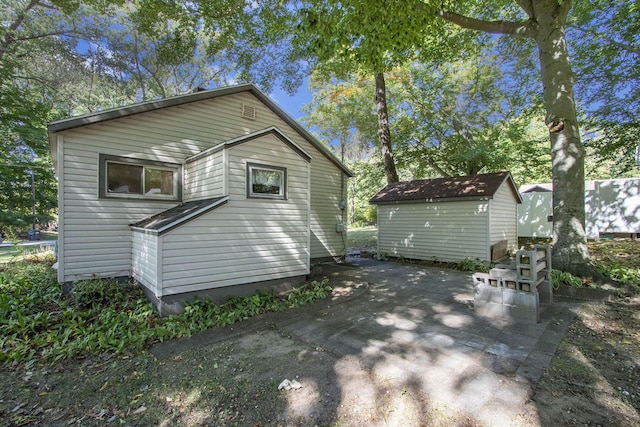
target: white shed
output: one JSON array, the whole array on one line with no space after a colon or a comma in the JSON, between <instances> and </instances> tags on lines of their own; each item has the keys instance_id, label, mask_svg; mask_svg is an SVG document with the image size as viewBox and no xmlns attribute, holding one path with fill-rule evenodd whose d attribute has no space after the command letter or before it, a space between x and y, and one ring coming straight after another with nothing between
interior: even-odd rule
<instances>
[{"instance_id":1,"label":"white shed","mask_svg":"<svg viewBox=\"0 0 640 427\"><path fill-rule=\"evenodd\" d=\"M506 252L517 249L517 205L522 201L509 171L479 175L418 180L389 184L369 201L378 207L378 253L413 259L455 262L466 259L496 260L505 256Z\"/></svg>"},{"instance_id":2,"label":"white shed","mask_svg":"<svg viewBox=\"0 0 640 427\"><path fill-rule=\"evenodd\" d=\"M605 180L585 181L585 226L588 239L595 239L603 235L636 235L640 233L640 178L622 178ZM518 237L540 237L551 238L553 233L553 210L552 205L553 187L551 183L522 185L520 191L523 202L518 208Z\"/></svg>"}]
</instances>

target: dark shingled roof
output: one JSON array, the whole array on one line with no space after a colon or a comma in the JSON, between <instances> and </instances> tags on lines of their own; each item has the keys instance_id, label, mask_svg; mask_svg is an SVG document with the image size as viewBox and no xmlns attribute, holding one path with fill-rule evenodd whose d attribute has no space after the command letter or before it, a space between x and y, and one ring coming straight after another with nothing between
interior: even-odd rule
<instances>
[{"instance_id":1,"label":"dark shingled roof","mask_svg":"<svg viewBox=\"0 0 640 427\"><path fill-rule=\"evenodd\" d=\"M206 213L223 204L228 200L228 196L212 198L202 200L187 202L132 224L130 224L131 227L150 230L163 234L180 225L184 222L194 219Z\"/></svg>"},{"instance_id":2,"label":"dark shingled roof","mask_svg":"<svg viewBox=\"0 0 640 427\"><path fill-rule=\"evenodd\" d=\"M423 202L468 199L475 199L492 198L503 182L507 180L513 192L518 203L522 202L510 172L503 172L456 177L451 177L408 181L389 184L368 201L372 204L378 204L417 201Z\"/></svg>"}]
</instances>

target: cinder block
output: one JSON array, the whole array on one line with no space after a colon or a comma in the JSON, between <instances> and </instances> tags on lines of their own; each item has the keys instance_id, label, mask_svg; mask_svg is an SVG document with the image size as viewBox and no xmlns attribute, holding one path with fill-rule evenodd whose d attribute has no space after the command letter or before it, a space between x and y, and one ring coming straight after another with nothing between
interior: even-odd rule
<instances>
[{"instance_id":1,"label":"cinder block","mask_svg":"<svg viewBox=\"0 0 640 427\"><path fill-rule=\"evenodd\" d=\"M545 280L537 287L539 295L539 300L540 304L545 305L553 305L553 289L550 280Z\"/></svg>"},{"instance_id":2,"label":"cinder block","mask_svg":"<svg viewBox=\"0 0 640 427\"><path fill-rule=\"evenodd\" d=\"M505 280L503 282L503 288L515 290L517 289L517 281Z\"/></svg>"},{"instance_id":3,"label":"cinder block","mask_svg":"<svg viewBox=\"0 0 640 427\"><path fill-rule=\"evenodd\" d=\"M474 284L474 286L481 285L490 286L489 282L490 276L489 274L485 273L474 273L472 276Z\"/></svg>"},{"instance_id":4,"label":"cinder block","mask_svg":"<svg viewBox=\"0 0 640 427\"><path fill-rule=\"evenodd\" d=\"M503 317L517 323L539 323L539 311L536 309L530 309L525 307L513 305L504 304L502 305L503 311Z\"/></svg>"},{"instance_id":5,"label":"cinder block","mask_svg":"<svg viewBox=\"0 0 640 427\"><path fill-rule=\"evenodd\" d=\"M536 293L537 292L536 288L536 284L535 281L519 279L518 281L517 279L516 289L523 291L532 293Z\"/></svg>"},{"instance_id":6,"label":"cinder block","mask_svg":"<svg viewBox=\"0 0 640 427\"><path fill-rule=\"evenodd\" d=\"M514 270L502 268L494 268L490 270L490 276L495 277L502 278L510 280L516 280L516 271Z\"/></svg>"},{"instance_id":7,"label":"cinder block","mask_svg":"<svg viewBox=\"0 0 640 427\"><path fill-rule=\"evenodd\" d=\"M475 311L478 315L490 318L498 319L502 318L503 314L503 305L494 303L483 303L477 304L477 302L474 306Z\"/></svg>"},{"instance_id":8,"label":"cinder block","mask_svg":"<svg viewBox=\"0 0 640 427\"><path fill-rule=\"evenodd\" d=\"M532 278L532 272L531 268L527 267L518 267L517 273L519 278L520 277L523 278L528 279Z\"/></svg>"},{"instance_id":9,"label":"cinder block","mask_svg":"<svg viewBox=\"0 0 640 427\"><path fill-rule=\"evenodd\" d=\"M490 303L501 304L503 303L502 296L502 288L490 287L492 286L477 285L474 289L474 303L476 307L479 304L486 304Z\"/></svg>"},{"instance_id":10,"label":"cinder block","mask_svg":"<svg viewBox=\"0 0 640 427\"><path fill-rule=\"evenodd\" d=\"M538 297L537 293L529 293L518 291L513 291L509 289L504 289L502 298L503 304L516 306L531 310L537 310L538 306Z\"/></svg>"}]
</instances>

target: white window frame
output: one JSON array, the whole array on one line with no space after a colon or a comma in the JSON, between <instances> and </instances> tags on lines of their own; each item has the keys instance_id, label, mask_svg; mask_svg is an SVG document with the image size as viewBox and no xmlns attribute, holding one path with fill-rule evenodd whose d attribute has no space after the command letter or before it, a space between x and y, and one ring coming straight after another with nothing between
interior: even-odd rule
<instances>
[{"instance_id":1,"label":"white window frame","mask_svg":"<svg viewBox=\"0 0 640 427\"><path fill-rule=\"evenodd\" d=\"M276 200L287 200L287 169L282 167L251 163L247 163L247 198L258 198ZM282 183L278 194L261 193L253 191L253 171L256 171L259 170L278 173L281 177L280 179Z\"/></svg>"},{"instance_id":2,"label":"white window frame","mask_svg":"<svg viewBox=\"0 0 640 427\"><path fill-rule=\"evenodd\" d=\"M99 154L99 198L116 199L138 199L162 201L181 201L182 197L182 165L173 163L162 162L118 156ZM108 172L110 164L116 164L130 166L142 167L141 185L143 193L126 193L111 191L108 188ZM173 194L144 193L145 185L145 172L146 168L173 172Z\"/></svg>"}]
</instances>

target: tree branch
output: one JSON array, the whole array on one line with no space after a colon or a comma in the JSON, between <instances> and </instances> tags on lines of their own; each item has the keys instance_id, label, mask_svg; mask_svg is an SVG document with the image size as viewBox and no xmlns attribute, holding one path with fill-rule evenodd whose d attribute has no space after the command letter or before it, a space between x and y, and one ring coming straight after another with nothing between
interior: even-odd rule
<instances>
[{"instance_id":1,"label":"tree branch","mask_svg":"<svg viewBox=\"0 0 640 427\"><path fill-rule=\"evenodd\" d=\"M576 30L582 33L604 41L621 49L634 54L640 56L640 47L638 47L623 43L617 41L607 36L600 33L577 26L571 25L567 25L567 28L571 28Z\"/></svg>"},{"instance_id":2,"label":"tree branch","mask_svg":"<svg viewBox=\"0 0 640 427\"><path fill-rule=\"evenodd\" d=\"M535 20L533 5L532 4L532 0L516 0L516 2L525 12L529 17L530 19Z\"/></svg>"},{"instance_id":3,"label":"tree branch","mask_svg":"<svg viewBox=\"0 0 640 427\"><path fill-rule=\"evenodd\" d=\"M509 35L520 38L535 38L535 25L534 21L521 22L501 21L486 21L468 17L449 11L439 11L438 16L463 28L495 34L502 34Z\"/></svg>"},{"instance_id":4,"label":"tree branch","mask_svg":"<svg viewBox=\"0 0 640 427\"><path fill-rule=\"evenodd\" d=\"M21 26L30 10L37 5L39 0L31 0L31 2L26 6L24 10L19 13L16 18L6 30L4 34L0 34L0 62L4 55L10 46L15 40L12 34Z\"/></svg>"},{"instance_id":5,"label":"tree branch","mask_svg":"<svg viewBox=\"0 0 640 427\"><path fill-rule=\"evenodd\" d=\"M555 12L555 17L559 18L560 22L565 23L569 12L572 7L572 0L563 0L558 6L558 7Z\"/></svg>"},{"instance_id":6,"label":"tree branch","mask_svg":"<svg viewBox=\"0 0 640 427\"><path fill-rule=\"evenodd\" d=\"M60 31L56 31L48 33L43 33L20 37L16 37L12 39L12 42L25 41L37 39L45 38L53 36L57 36L77 34L76 30L62 30Z\"/></svg>"}]
</instances>

